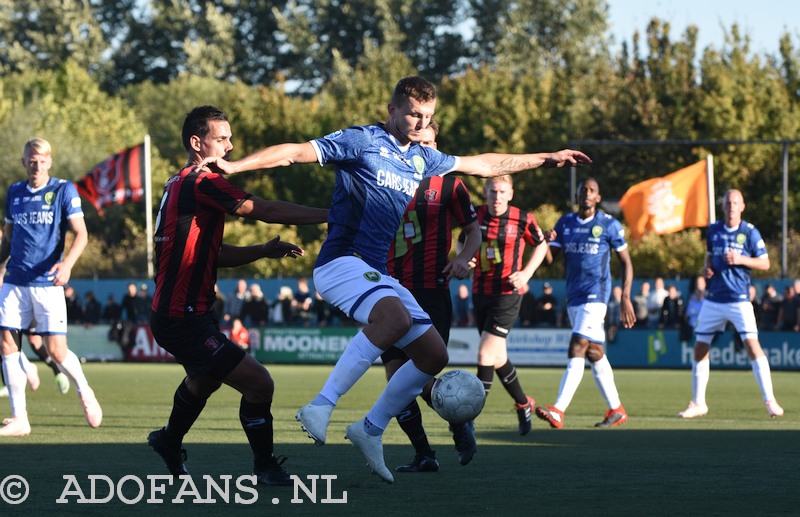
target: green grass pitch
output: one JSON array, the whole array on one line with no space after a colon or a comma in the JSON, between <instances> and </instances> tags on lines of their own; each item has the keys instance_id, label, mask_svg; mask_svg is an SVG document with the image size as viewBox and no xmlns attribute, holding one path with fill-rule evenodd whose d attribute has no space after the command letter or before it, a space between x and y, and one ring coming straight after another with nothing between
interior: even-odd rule
<instances>
[{"instance_id":1,"label":"green grass pitch","mask_svg":"<svg viewBox=\"0 0 800 517\"><path fill-rule=\"evenodd\" d=\"M534 429L526 436L518 436L511 400L497 381L476 424L478 451L470 465L459 466L446 425L430 408L423 407L425 425L441 466L438 473L396 474L393 486L381 482L343 437L345 427L365 414L385 382L382 369L376 366L340 401L329 428L327 445L315 448L293 417L297 409L314 397L330 370L329 366L269 366L277 386L273 407L276 453L290 458L284 466L311 486L310 475L330 476L330 492L322 477L317 482L316 502L301 490L296 504L292 487L267 487L238 491L234 481L251 470L251 455L238 419L239 395L227 386L216 393L186 439L188 462L201 501L207 498L204 474L222 486L226 476L231 476L229 502L213 491L215 503L200 503L188 492L182 504L173 502L181 485L174 484L155 496L164 502L146 502L151 495L147 476L166 474L161 460L145 443L148 432L165 424L182 370L174 364L87 364L84 369L105 411L103 426L95 430L86 427L74 390L65 396L57 394L50 372L40 365L41 388L27 397L32 430L30 437L0 437L0 489L16 493L18 487L9 476L22 476L29 485L28 499L16 506L0 499L1 515L147 515L367 515L480 515L797 515L800 480L800 382L797 372L772 372L775 391L787 414L781 419L769 419L750 371L712 371L708 392L709 415L688 422L674 417L690 400L691 379L689 371L616 370L616 381L630 421L609 431L592 427L606 410L588 369L566 417L565 430L553 430L534 417ZM120 487L122 496L130 500L144 494L136 504L127 504L114 492L108 503L78 503L79 496L67 494L65 504L56 503L69 484L64 476L74 476L86 498L90 498L90 475L105 476ZM541 404L553 402L562 374L561 368L520 368L521 385ZM412 459L413 450L394 421L384 436L386 462L391 469ZM110 493L106 483L97 482L97 500ZM8 416L8 399L0 399L1 415ZM238 493L251 504L237 504L233 495ZM130 476L143 480L143 492L133 480Z\"/></svg>"}]
</instances>

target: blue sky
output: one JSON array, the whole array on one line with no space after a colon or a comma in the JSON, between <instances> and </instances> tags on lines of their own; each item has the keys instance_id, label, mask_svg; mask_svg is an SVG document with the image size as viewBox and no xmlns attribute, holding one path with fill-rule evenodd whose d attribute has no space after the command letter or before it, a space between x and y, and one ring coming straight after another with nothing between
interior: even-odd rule
<instances>
[{"instance_id":1,"label":"blue sky","mask_svg":"<svg viewBox=\"0 0 800 517\"><path fill-rule=\"evenodd\" d=\"M779 38L785 31L792 35L794 48L800 47L800 1L795 0L607 0L609 7L609 19L610 29L618 45L624 40L630 43L635 30L643 34L651 18L656 17L669 22L671 40L679 39L688 25L693 24L699 28L698 41L698 52L711 45L718 49L723 47L725 32L735 23L751 38L751 52L777 54Z\"/></svg>"}]
</instances>

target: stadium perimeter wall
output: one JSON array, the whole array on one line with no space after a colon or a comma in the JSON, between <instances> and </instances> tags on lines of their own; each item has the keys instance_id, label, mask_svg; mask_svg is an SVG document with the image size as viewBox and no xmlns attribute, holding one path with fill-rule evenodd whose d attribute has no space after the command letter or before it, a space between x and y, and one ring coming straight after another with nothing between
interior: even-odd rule
<instances>
[{"instance_id":1,"label":"stadium perimeter wall","mask_svg":"<svg viewBox=\"0 0 800 517\"><path fill-rule=\"evenodd\" d=\"M251 354L264 364L334 364L356 331L356 327L301 328L283 327L259 327L250 329ZM615 368L690 368L693 354L693 342L681 341L677 330L631 330L620 330L615 341L606 346L609 359ZM99 325L89 328L72 324L69 328L69 345L83 361L112 361L167 362L175 360L155 342L147 326L136 327L134 343L128 350L124 350L114 341L108 340L108 325ZM565 366L570 333L567 329L529 329L515 328L508 337L508 355L516 366ZM800 333L776 332L762 332L759 337L772 369L800 371ZM451 366L475 366L477 356L478 334L474 328L453 328L448 346ZM732 333L727 332L717 337L711 352L712 368L750 370L750 363L744 351L737 349ZM27 344L23 347L30 358L34 357Z\"/></svg>"}]
</instances>

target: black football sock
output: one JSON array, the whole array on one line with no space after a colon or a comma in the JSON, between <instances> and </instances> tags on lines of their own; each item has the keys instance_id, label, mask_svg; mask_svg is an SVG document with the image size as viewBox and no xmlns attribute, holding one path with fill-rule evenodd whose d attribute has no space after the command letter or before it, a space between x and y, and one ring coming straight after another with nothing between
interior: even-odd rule
<instances>
[{"instance_id":1,"label":"black football sock","mask_svg":"<svg viewBox=\"0 0 800 517\"><path fill-rule=\"evenodd\" d=\"M31 347L36 355L53 371L54 375L61 373L58 367L49 355L44 345L43 345L38 348Z\"/></svg>"},{"instance_id":2,"label":"black football sock","mask_svg":"<svg viewBox=\"0 0 800 517\"><path fill-rule=\"evenodd\" d=\"M207 399L198 398L190 392L184 381L181 382L174 395L173 407L166 427L168 436L180 444L187 433L202 411L206 403Z\"/></svg>"},{"instance_id":3,"label":"black football sock","mask_svg":"<svg viewBox=\"0 0 800 517\"><path fill-rule=\"evenodd\" d=\"M517 404L524 404L527 402L527 398L519 382L516 369L510 361L506 361L508 362L496 370L496 371L504 387Z\"/></svg>"},{"instance_id":4,"label":"black football sock","mask_svg":"<svg viewBox=\"0 0 800 517\"><path fill-rule=\"evenodd\" d=\"M494 370L493 366L488 366L478 365L477 372L477 376L482 382L485 390L487 397L492 386L494 375Z\"/></svg>"},{"instance_id":5,"label":"black football sock","mask_svg":"<svg viewBox=\"0 0 800 517\"><path fill-rule=\"evenodd\" d=\"M422 423L422 418L420 408L416 400L412 400L396 417L399 425L408 437L414 447L417 454L422 456L435 457L435 453L431 448Z\"/></svg>"},{"instance_id":6,"label":"black football sock","mask_svg":"<svg viewBox=\"0 0 800 517\"><path fill-rule=\"evenodd\" d=\"M273 434L273 418L270 412L271 402L255 403L248 401L242 396L240 406L240 421L254 455L256 467L266 467L270 466L274 463L273 454L274 443Z\"/></svg>"}]
</instances>

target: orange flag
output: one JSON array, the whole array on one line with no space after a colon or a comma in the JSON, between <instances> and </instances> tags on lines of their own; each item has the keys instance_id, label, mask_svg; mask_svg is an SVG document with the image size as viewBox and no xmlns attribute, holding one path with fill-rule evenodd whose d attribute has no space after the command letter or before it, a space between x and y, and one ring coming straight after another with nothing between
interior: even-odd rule
<instances>
[{"instance_id":1,"label":"orange flag","mask_svg":"<svg viewBox=\"0 0 800 517\"><path fill-rule=\"evenodd\" d=\"M619 203L633 240L639 240L647 231L659 234L673 233L686 228L709 226L708 163L704 160L663 177L655 178L639 183L629 188Z\"/></svg>"}]
</instances>

